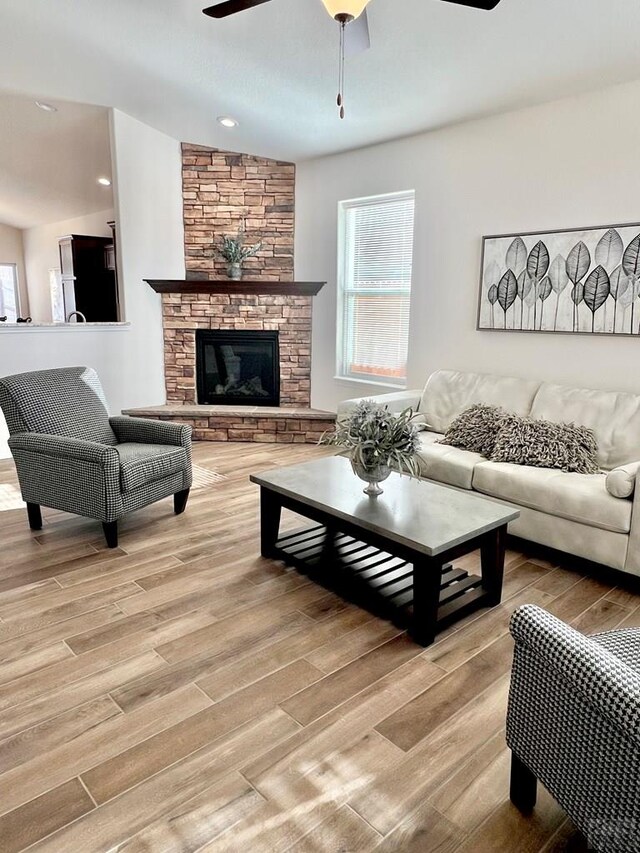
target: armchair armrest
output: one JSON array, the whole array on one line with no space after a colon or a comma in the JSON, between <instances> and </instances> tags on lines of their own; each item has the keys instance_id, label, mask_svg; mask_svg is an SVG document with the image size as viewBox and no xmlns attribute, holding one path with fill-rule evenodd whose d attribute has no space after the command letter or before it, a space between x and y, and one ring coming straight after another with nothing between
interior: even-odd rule
<instances>
[{"instance_id":1,"label":"armchair armrest","mask_svg":"<svg viewBox=\"0 0 640 853\"><path fill-rule=\"evenodd\" d=\"M119 467L119 457L114 447L96 442L74 438L40 433L29 432L15 434L9 438L8 444L12 452L23 452L39 454L90 463L103 464L111 462Z\"/></svg>"},{"instance_id":2,"label":"armchair armrest","mask_svg":"<svg viewBox=\"0 0 640 853\"><path fill-rule=\"evenodd\" d=\"M350 414L363 399L371 400L382 405L386 406L391 413L399 413L410 407L416 412L419 405L422 394L422 390L404 390L402 391L379 395L373 395L369 397L355 398L343 401L338 404L337 411L338 420L342 420Z\"/></svg>"},{"instance_id":3,"label":"armchair armrest","mask_svg":"<svg viewBox=\"0 0 640 853\"><path fill-rule=\"evenodd\" d=\"M122 416L109 418L110 424L120 442L133 442L151 444L159 444L181 446L190 448L192 428L188 425L148 419Z\"/></svg>"},{"instance_id":4,"label":"armchair armrest","mask_svg":"<svg viewBox=\"0 0 640 853\"><path fill-rule=\"evenodd\" d=\"M510 630L516 642L516 652L519 645L525 647L533 653L538 664L543 663L560 676L567 687L579 694L601 715L605 717L631 739L640 745L640 674L594 640L580 633L536 605L524 605L515 612L511 621Z\"/></svg>"},{"instance_id":5,"label":"armchair armrest","mask_svg":"<svg viewBox=\"0 0 640 853\"><path fill-rule=\"evenodd\" d=\"M10 436L9 443L15 462L23 498L28 503L40 504L50 507L100 520L108 524L118 518L124 513L120 481L120 458L116 447L95 442L61 436L37 433L19 433Z\"/></svg>"}]
</instances>

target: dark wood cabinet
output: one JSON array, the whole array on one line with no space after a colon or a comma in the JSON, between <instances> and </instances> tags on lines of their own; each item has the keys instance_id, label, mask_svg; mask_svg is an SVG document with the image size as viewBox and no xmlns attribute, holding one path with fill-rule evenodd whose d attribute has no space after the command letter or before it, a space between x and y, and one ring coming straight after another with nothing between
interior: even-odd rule
<instances>
[{"instance_id":1,"label":"dark wood cabinet","mask_svg":"<svg viewBox=\"0 0 640 853\"><path fill-rule=\"evenodd\" d=\"M73 312L78 312L84 316L87 322L115 322L119 320L119 314L114 242L112 238L83 235L69 235L59 239L61 274L66 321Z\"/></svg>"}]
</instances>

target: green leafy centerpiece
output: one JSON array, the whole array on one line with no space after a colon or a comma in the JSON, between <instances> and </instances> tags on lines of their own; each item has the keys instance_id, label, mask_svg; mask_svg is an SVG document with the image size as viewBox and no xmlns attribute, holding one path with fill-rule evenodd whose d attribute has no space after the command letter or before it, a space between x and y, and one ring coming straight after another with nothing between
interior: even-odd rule
<instances>
[{"instance_id":1,"label":"green leafy centerpiece","mask_svg":"<svg viewBox=\"0 0 640 853\"><path fill-rule=\"evenodd\" d=\"M418 465L415 455L418 448L419 427L415 423L416 414L409 408L397 415L390 413L386 407L369 400L362 400L350 415L337 423L334 431L323 436L319 443L326 445L346 448L355 474L369 485L363 491L374 498L383 492L379 484L388 478L392 470L418 477Z\"/></svg>"},{"instance_id":2,"label":"green leafy centerpiece","mask_svg":"<svg viewBox=\"0 0 640 853\"><path fill-rule=\"evenodd\" d=\"M242 277L242 265L247 258L255 256L262 248L264 243L260 242L251 247L244 246L244 234L241 229L236 237L224 236L222 242L220 249L220 255L228 264L228 278L239 281Z\"/></svg>"}]
</instances>

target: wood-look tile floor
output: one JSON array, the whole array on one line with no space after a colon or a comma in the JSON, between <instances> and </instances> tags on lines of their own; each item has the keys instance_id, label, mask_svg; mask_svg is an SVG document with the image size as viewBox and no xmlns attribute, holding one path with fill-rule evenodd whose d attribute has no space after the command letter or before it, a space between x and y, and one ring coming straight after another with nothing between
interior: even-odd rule
<instances>
[{"instance_id":1,"label":"wood-look tile floor","mask_svg":"<svg viewBox=\"0 0 640 853\"><path fill-rule=\"evenodd\" d=\"M11 461L1 462L0 561L0 849L3 853L26 850L60 853L226 851L329 853L333 851L402 851L406 853L508 851L549 853L585 849L561 810L544 791L532 818L524 818L508 803L508 755L503 738L511 649L509 614L522 602L537 602L584 631L640 624L640 597L524 553L509 551L503 604L449 629L430 649L422 650L390 624L349 605L292 570L258 557L258 493L248 481L249 472L313 458L327 451L312 447L198 444L193 457L203 473L184 516L174 517L168 500L133 515L122 524L119 549L106 551L97 523L47 510L42 532L29 532L24 508L15 508L15 473ZM206 470L223 474L227 479L207 478Z\"/></svg>"}]
</instances>

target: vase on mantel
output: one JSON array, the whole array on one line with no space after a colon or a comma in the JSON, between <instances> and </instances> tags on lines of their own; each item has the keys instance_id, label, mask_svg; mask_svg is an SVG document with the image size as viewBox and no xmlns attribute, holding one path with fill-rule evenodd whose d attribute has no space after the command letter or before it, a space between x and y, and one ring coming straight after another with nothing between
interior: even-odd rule
<instances>
[{"instance_id":1,"label":"vase on mantel","mask_svg":"<svg viewBox=\"0 0 640 853\"><path fill-rule=\"evenodd\" d=\"M242 265L239 263L230 263L228 267L228 275L229 279L237 281L242 279Z\"/></svg>"}]
</instances>

